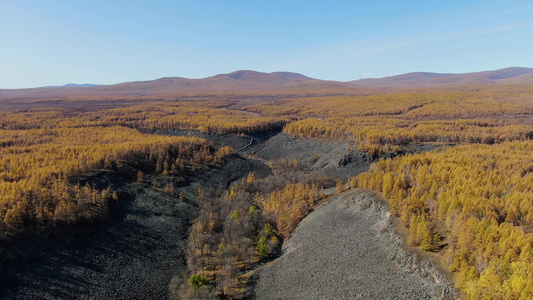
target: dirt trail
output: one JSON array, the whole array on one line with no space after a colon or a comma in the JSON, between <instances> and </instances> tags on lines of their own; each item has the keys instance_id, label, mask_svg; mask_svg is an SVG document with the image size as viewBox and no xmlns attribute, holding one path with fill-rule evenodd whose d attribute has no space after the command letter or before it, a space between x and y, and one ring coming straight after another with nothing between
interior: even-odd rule
<instances>
[{"instance_id":1,"label":"dirt trail","mask_svg":"<svg viewBox=\"0 0 533 300\"><path fill-rule=\"evenodd\" d=\"M330 203L317 209L303 220L290 239L286 240L283 246L284 254L274 262L255 272L249 283L249 299L452 299L458 297L447 278L439 273L431 264L418 258L404 249L401 238L395 234L386 209L376 199L372 192L357 190L345 193L332 199Z\"/></svg>"}]
</instances>

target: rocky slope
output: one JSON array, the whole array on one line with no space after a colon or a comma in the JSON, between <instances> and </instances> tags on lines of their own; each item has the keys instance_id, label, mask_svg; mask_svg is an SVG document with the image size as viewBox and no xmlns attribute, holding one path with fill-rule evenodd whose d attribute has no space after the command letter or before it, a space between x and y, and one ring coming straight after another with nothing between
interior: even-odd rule
<instances>
[{"instance_id":1,"label":"rocky slope","mask_svg":"<svg viewBox=\"0 0 533 300\"><path fill-rule=\"evenodd\" d=\"M458 297L449 280L435 269L432 264L419 258L405 249L401 238L395 233L387 209L376 200L376 196L370 191L355 190L343 194L332 199L330 203L317 209L303 220L290 239L286 240L283 246L283 255L272 263L256 271L250 280L247 292L249 299L453 299Z\"/></svg>"},{"instance_id":2,"label":"rocky slope","mask_svg":"<svg viewBox=\"0 0 533 300\"><path fill-rule=\"evenodd\" d=\"M111 207L111 216L109 222L88 230L57 236L54 240L46 239L40 242L27 242L19 246L18 255L0 269L0 299L167 299L169 290L168 286L173 276L181 276L187 270L184 251L190 225L194 220L199 204L192 198L199 184L207 191L226 188L232 180L237 180L255 170L259 176L266 176L270 169L262 163L233 155L226 159L223 165L198 174L193 178L188 178L183 186L177 187L176 192L182 192L187 196L183 201L166 193L161 189L153 189L151 184L126 184L122 182L115 187L120 190L121 199ZM100 180L103 186L119 181L116 177L105 174Z\"/></svg>"},{"instance_id":3,"label":"rocky slope","mask_svg":"<svg viewBox=\"0 0 533 300\"><path fill-rule=\"evenodd\" d=\"M167 295L167 286L172 276L185 271L184 253L179 245L187 238L188 226L194 216L194 206L178 200L170 195L148 189L139 189L132 200L126 200L113 212L119 217L108 226L80 238L62 239L53 244L45 243L40 245L28 244L32 249L27 260L18 262L3 274L1 299L164 299Z\"/></svg>"}]
</instances>

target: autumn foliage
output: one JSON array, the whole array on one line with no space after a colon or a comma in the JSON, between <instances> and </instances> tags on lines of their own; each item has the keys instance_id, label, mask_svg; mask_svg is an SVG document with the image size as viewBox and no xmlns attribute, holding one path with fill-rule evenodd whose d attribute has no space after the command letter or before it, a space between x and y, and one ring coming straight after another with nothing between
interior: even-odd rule
<instances>
[{"instance_id":1,"label":"autumn foliage","mask_svg":"<svg viewBox=\"0 0 533 300\"><path fill-rule=\"evenodd\" d=\"M306 216L316 203L322 196L316 184L312 186L301 184L295 184L289 183L281 190L273 192L266 197L261 198L259 205L262 209L266 218L275 225L280 235L287 237L295 228L298 223Z\"/></svg>"},{"instance_id":2,"label":"autumn foliage","mask_svg":"<svg viewBox=\"0 0 533 300\"><path fill-rule=\"evenodd\" d=\"M400 93L392 91L377 95L357 96L340 96L288 99L254 105L249 110L267 116L287 117L293 121L285 126L284 132L296 137L313 138L327 138L355 142L359 148L377 157L383 153L401 154L407 145L423 143L444 146L441 152L399 156L395 159L384 159L373 164L369 172L349 180L349 186L380 190L390 203L391 210L409 231L407 242L428 251L442 252L445 263L456 273L457 285L468 299L529 299L533 297L533 271L531 267L533 256L533 176L533 163L531 159L533 134L533 88L522 85L493 85L495 86L461 87Z\"/></svg>"},{"instance_id":3,"label":"autumn foliage","mask_svg":"<svg viewBox=\"0 0 533 300\"><path fill-rule=\"evenodd\" d=\"M390 203L391 209L409 229L409 242L426 250L437 250L445 245L444 260L451 270L457 272L457 285L468 299L496 298L509 299L528 299L533 297L533 273L531 267L533 260L533 162L531 158L533 141L521 142L515 141L492 145L468 145L448 148L440 152L432 152L382 160L373 164L370 171L354 179L359 187L381 190Z\"/></svg>"},{"instance_id":4,"label":"autumn foliage","mask_svg":"<svg viewBox=\"0 0 533 300\"><path fill-rule=\"evenodd\" d=\"M67 112L63 109L36 109L25 111L14 111L4 112L1 120L0 139L0 221L1 235L22 232L28 229L46 228L63 224L71 225L80 222L92 222L96 220L106 218L108 203L113 197L113 191L105 187L95 188L89 185L81 185L77 183L86 176L104 170L119 170L127 166L165 175L170 174L180 175L195 165L203 165L214 163L232 152L230 148L224 148L215 153L213 148L201 139L190 137L174 137L144 134L137 129L119 125L105 119L106 112L79 113Z\"/></svg>"},{"instance_id":5,"label":"autumn foliage","mask_svg":"<svg viewBox=\"0 0 533 300\"><path fill-rule=\"evenodd\" d=\"M398 92L389 91L357 96L336 94L334 87L315 94L312 90L262 95L247 106L218 93L218 98L175 99L168 95L157 100L141 101L135 97L122 101L116 99L109 108L104 98L93 101L94 107L84 108L76 101L77 108L69 108L69 102L50 108L57 100L25 103L39 108L0 111L0 238L23 232L44 230L58 226L95 222L106 217L111 201L120 201L117 193L109 188L81 184L84 178L102 171L133 170L132 181L144 182L149 175L184 174L218 162L231 153L230 147L214 148L203 139L147 134L159 130L192 129L207 133L233 133L242 134L281 129L293 137L336 139L351 143L378 159L382 153L398 157L374 162L370 171L348 181L349 186L380 190L389 201L391 210L409 231L408 243L428 251L441 252L446 265L456 273L457 285L468 299L533 299L533 142L533 86L516 84L468 86ZM236 294L237 274L273 252L278 237L288 237L297 224L323 196L316 184L289 180L266 191L254 190L254 178L250 178L218 197L197 196L206 202L191 230L189 267L192 272L209 279L220 295ZM402 155L410 144L429 144L440 146L442 150L420 154ZM269 165L292 175L301 167L297 160L282 160Z\"/></svg>"},{"instance_id":6,"label":"autumn foliage","mask_svg":"<svg viewBox=\"0 0 533 300\"><path fill-rule=\"evenodd\" d=\"M397 151L400 146L412 143L430 142L445 143L481 143L490 144L513 140L533 139L533 129L530 118L533 113L533 104L527 100L528 95L533 98L533 91L529 88L503 91L495 87L476 90L455 91L445 90L439 92L425 91L362 96L319 97L295 99L260 104L247 108L264 115L291 118L296 121L290 123L283 129L292 136L309 138L322 137L358 142L360 149L372 153Z\"/></svg>"}]
</instances>

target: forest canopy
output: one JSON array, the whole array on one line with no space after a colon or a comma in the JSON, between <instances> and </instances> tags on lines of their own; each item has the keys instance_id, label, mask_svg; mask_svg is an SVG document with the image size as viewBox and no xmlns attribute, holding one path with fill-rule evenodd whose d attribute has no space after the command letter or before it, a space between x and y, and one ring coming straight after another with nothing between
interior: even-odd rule
<instances>
[{"instance_id":1,"label":"forest canopy","mask_svg":"<svg viewBox=\"0 0 533 300\"><path fill-rule=\"evenodd\" d=\"M440 252L446 265L455 273L458 288L470 299L492 298L525 299L533 297L533 161L533 87L525 84L497 84L416 90L369 92L364 95L334 94L332 89L318 93L307 90L249 96L219 96L202 99L167 97L155 100L115 99L107 105L105 99L71 100L60 103L49 101L25 103L32 107L0 110L0 238L59 226L91 223L106 218L110 201L116 201L117 195L111 188L82 184L83 178L102 171L118 171L131 168L138 181L143 181L144 172L164 176L170 174L178 176L218 162L232 152L228 146L217 150L202 138L153 135L158 130L190 129L206 134L252 134L280 130L294 137L342 140L366 152L375 160L369 172L349 180L349 186L374 189L383 193L393 213L409 231L408 243L427 251ZM259 196L254 194L253 179L218 197L216 205L204 207L204 217L192 227L196 235L190 246L199 263L213 260L212 255L220 255L220 266L207 271L224 276L236 270L223 270L228 261L234 258L238 264L249 265L268 255L279 237L287 237L300 221L323 196L317 185L291 182ZM405 154L411 145L431 145L435 151L418 154ZM253 250L247 252L228 242L228 236L237 236ZM94 107L83 108L78 101L94 102ZM202 270L202 266L194 265L194 272Z\"/></svg>"}]
</instances>

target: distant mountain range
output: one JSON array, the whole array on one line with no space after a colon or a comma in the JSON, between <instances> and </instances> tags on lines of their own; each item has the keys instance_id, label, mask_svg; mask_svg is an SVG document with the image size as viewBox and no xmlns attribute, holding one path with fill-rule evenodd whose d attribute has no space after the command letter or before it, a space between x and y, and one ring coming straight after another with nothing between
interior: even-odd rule
<instances>
[{"instance_id":1,"label":"distant mountain range","mask_svg":"<svg viewBox=\"0 0 533 300\"><path fill-rule=\"evenodd\" d=\"M238 71L227 74L222 74L202 79L190 79L179 77L169 77L146 81L129 82L111 85L75 84L68 84L64 86L26 89L0 89L0 99L57 99L93 97L112 97L116 98L153 97L176 95L203 95L217 93L279 92L299 92L320 91L334 95L337 90L346 93L359 93L373 89L405 89L459 85L502 83L533 83L533 69L514 67L499 70L461 74L446 74L418 72L383 78L369 79L364 79L348 82L329 81L314 79L297 73L283 72L264 73L260 72L245 70Z\"/></svg>"},{"instance_id":2,"label":"distant mountain range","mask_svg":"<svg viewBox=\"0 0 533 300\"><path fill-rule=\"evenodd\" d=\"M60 86L46 86L43 88L50 88L67 87L90 87L99 85L97 84L80 84L70 83Z\"/></svg>"},{"instance_id":3,"label":"distant mountain range","mask_svg":"<svg viewBox=\"0 0 533 300\"><path fill-rule=\"evenodd\" d=\"M265 73L247 70L243 70L225 74L221 74L202 79L190 79L178 77L168 77L150 81L146 81L130 82L107 86L101 86L101 90L114 90L118 89L125 90L148 91L161 91L191 93L200 92L223 92L246 91L265 91L303 87L314 86L319 86L336 85L332 82L325 81L310 78L300 74L287 72L281 72Z\"/></svg>"},{"instance_id":4,"label":"distant mountain range","mask_svg":"<svg viewBox=\"0 0 533 300\"><path fill-rule=\"evenodd\" d=\"M232 94L256 92L266 93L284 91L293 91L298 94L302 90L316 90L345 88L355 91L360 90L349 83L313 79L298 73L282 72L265 73L245 70L222 74L202 79L190 79L179 77L168 77L147 81L128 82L111 85L103 85L85 86L68 84L67 86L23 89L0 89L0 99L9 99L13 100L20 99L54 99L58 100L74 98L78 99L85 98L126 98L130 99L139 98L145 98L170 97L180 95L189 95Z\"/></svg>"},{"instance_id":5,"label":"distant mountain range","mask_svg":"<svg viewBox=\"0 0 533 300\"><path fill-rule=\"evenodd\" d=\"M493 71L489 71L460 74L448 74L434 73L418 72L383 78L371 79L363 79L350 82L363 87L372 88L388 88L386 89L403 88L434 87L456 85L492 83L520 83L533 82L533 68L528 68L512 67Z\"/></svg>"},{"instance_id":6,"label":"distant mountain range","mask_svg":"<svg viewBox=\"0 0 533 300\"><path fill-rule=\"evenodd\" d=\"M62 86L65 87L87 87L96 86L99 84L80 84L70 83Z\"/></svg>"}]
</instances>

